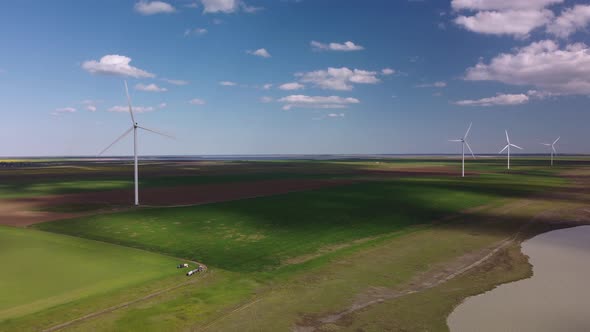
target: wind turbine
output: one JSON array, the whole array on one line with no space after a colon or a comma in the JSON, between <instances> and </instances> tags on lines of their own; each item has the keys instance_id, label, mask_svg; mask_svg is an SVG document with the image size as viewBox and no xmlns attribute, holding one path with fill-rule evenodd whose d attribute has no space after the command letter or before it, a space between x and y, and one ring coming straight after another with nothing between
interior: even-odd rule
<instances>
[{"instance_id":1,"label":"wind turbine","mask_svg":"<svg viewBox=\"0 0 590 332\"><path fill-rule=\"evenodd\" d=\"M548 143L540 143L546 146L551 147L551 166L553 166L554 162L554 154L558 153L557 152L555 148L555 144L559 141L560 137L558 137L554 142L550 144Z\"/></svg>"},{"instance_id":2,"label":"wind turbine","mask_svg":"<svg viewBox=\"0 0 590 332\"><path fill-rule=\"evenodd\" d=\"M138 129L142 129L146 131L170 138L174 138L174 137L157 131L140 126L135 120L132 108L130 95L129 94L127 83L128 82L124 81L125 90L127 98L128 103L128 107L131 118L132 123L132 127L127 130L112 143L99 153L99 157L101 155L126 136L133 131L133 141L134 163L134 178L135 200L134 202L135 206L139 206L139 198L138 175L138 144L137 133Z\"/></svg>"},{"instance_id":3,"label":"wind turbine","mask_svg":"<svg viewBox=\"0 0 590 332\"><path fill-rule=\"evenodd\" d=\"M523 150L522 148L514 144L510 143L509 136L507 130L505 130L507 142L507 145L498 153L500 154L506 150L507 148L507 152L508 160L507 169L510 169L510 148L511 146L517 148L521 150Z\"/></svg>"},{"instance_id":4,"label":"wind turbine","mask_svg":"<svg viewBox=\"0 0 590 332\"><path fill-rule=\"evenodd\" d=\"M451 142L460 142L462 145L462 177L466 176L465 175L465 147L466 145L473 157L473 159L476 159L474 154L466 140L470 131L472 124L471 122L465 134L462 138L453 140L448 140Z\"/></svg>"}]
</instances>

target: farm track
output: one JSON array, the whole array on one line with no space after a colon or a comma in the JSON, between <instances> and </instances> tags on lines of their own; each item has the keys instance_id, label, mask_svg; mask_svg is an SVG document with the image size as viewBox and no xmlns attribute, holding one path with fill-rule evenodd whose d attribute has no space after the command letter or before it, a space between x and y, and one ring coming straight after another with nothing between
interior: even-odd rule
<instances>
[{"instance_id":1,"label":"farm track","mask_svg":"<svg viewBox=\"0 0 590 332\"><path fill-rule=\"evenodd\" d=\"M207 266L203 264L195 262L191 262L204 267L202 277L196 278L192 278L189 281L154 292L133 300L127 301L101 310L93 312L77 318L51 327L43 330L43 332L52 332L57 331L87 320L99 317L112 312L150 299L186 286L197 283L200 280L205 277L204 275L207 271Z\"/></svg>"}]
</instances>

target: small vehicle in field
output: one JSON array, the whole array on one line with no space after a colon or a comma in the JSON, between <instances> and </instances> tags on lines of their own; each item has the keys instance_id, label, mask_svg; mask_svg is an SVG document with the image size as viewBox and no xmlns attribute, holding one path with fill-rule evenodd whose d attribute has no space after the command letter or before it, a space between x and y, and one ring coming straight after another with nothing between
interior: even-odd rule
<instances>
[{"instance_id":1,"label":"small vehicle in field","mask_svg":"<svg viewBox=\"0 0 590 332\"><path fill-rule=\"evenodd\" d=\"M192 276L192 275L197 273L198 272L200 271L197 269L193 269L195 270L191 270L186 273L187 276Z\"/></svg>"},{"instance_id":2,"label":"small vehicle in field","mask_svg":"<svg viewBox=\"0 0 590 332\"><path fill-rule=\"evenodd\" d=\"M190 266L186 263L182 263L184 264L180 264L176 267L179 268L187 268Z\"/></svg>"}]
</instances>

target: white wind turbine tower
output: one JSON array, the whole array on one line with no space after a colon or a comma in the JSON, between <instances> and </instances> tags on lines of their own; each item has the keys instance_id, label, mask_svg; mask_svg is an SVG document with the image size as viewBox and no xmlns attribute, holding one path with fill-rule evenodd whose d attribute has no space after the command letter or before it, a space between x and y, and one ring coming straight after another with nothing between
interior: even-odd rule
<instances>
[{"instance_id":1,"label":"white wind turbine tower","mask_svg":"<svg viewBox=\"0 0 590 332\"><path fill-rule=\"evenodd\" d=\"M471 122L465 134L462 138L454 140L448 140L451 142L460 142L462 145L462 177L466 176L465 175L465 145L468 148L474 159L475 159L475 156L467 141L466 140L470 131L472 124Z\"/></svg>"},{"instance_id":2,"label":"white wind turbine tower","mask_svg":"<svg viewBox=\"0 0 590 332\"><path fill-rule=\"evenodd\" d=\"M558 137L554 142L550 144L548 143L540 143L546 146L551 147L551 166L553 166L554 162L554 154L558 153L557 152L555 148L555 144L559 141L560 137Z\"/></svg>"},{"instance_id":3,"label":"white wind turbine tower","mask_svg":"<svg viewBox=\"0 0 590 332\"><path fill-rule=\"evenodd\" d=\"M138 146L137 133L138 129L142 129L150 132L170 138L174 138L174 137L157 131L140 126L138 124L135 120L132 108L130 96L128 90L127 82L124 81L126 95L127 97L129 112L131 117L132 123L132 127L127 130L111 144L98 154L101 155L126 136L133 131L134 170L135 201L134 202L135 206L139 206L139 199L138 176Z\"/></svg>"},{"instance_id":4,"label":"white wind turbine tower","mask_svg":"<svg viewBox=\"0 0 590 332\"><path fill-rule=\"evenodd\" d=\"M507 130L505 130L507 142L507 145L499 152L500 154L506 150L507 148L507 152L508 160L507 169L510 169L510 148L511 146L519 149L522 150L522 148L514 144L510 143L509 136Z\"/></svg>"}]
</instances>

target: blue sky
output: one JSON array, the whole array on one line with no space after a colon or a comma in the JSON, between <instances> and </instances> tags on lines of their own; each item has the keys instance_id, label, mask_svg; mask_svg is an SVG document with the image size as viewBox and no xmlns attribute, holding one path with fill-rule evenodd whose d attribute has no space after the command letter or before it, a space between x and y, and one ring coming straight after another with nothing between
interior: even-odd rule
<instances>
[{"instance_id":1,"label":"blue sky","mask_svg":"<svg viewBox=\"0 0 590 332\"><path fill-rule=\"evenodd\" d=\"M541 143L560 137L559 152L590 153L590 102L590 6L580 1L558 0L472 0L374 1L282 0L50 1L4 0L0 12L0 141L0 156L95 155L132 125L123 107L126 103L123 80L127 79L139 124L176 135L175 141L147 133L140 133L140 154L148 155L209 154L344 153L458 153L460 146L446 141L461 136L470 122L474 122L470 142L476 153L498 152L504 145L504 129L510 130L512 140L530 153L545 151ZM109 150L109 155L129 155L132 141L130 137Z\"/></svg>"}]
</instances>

